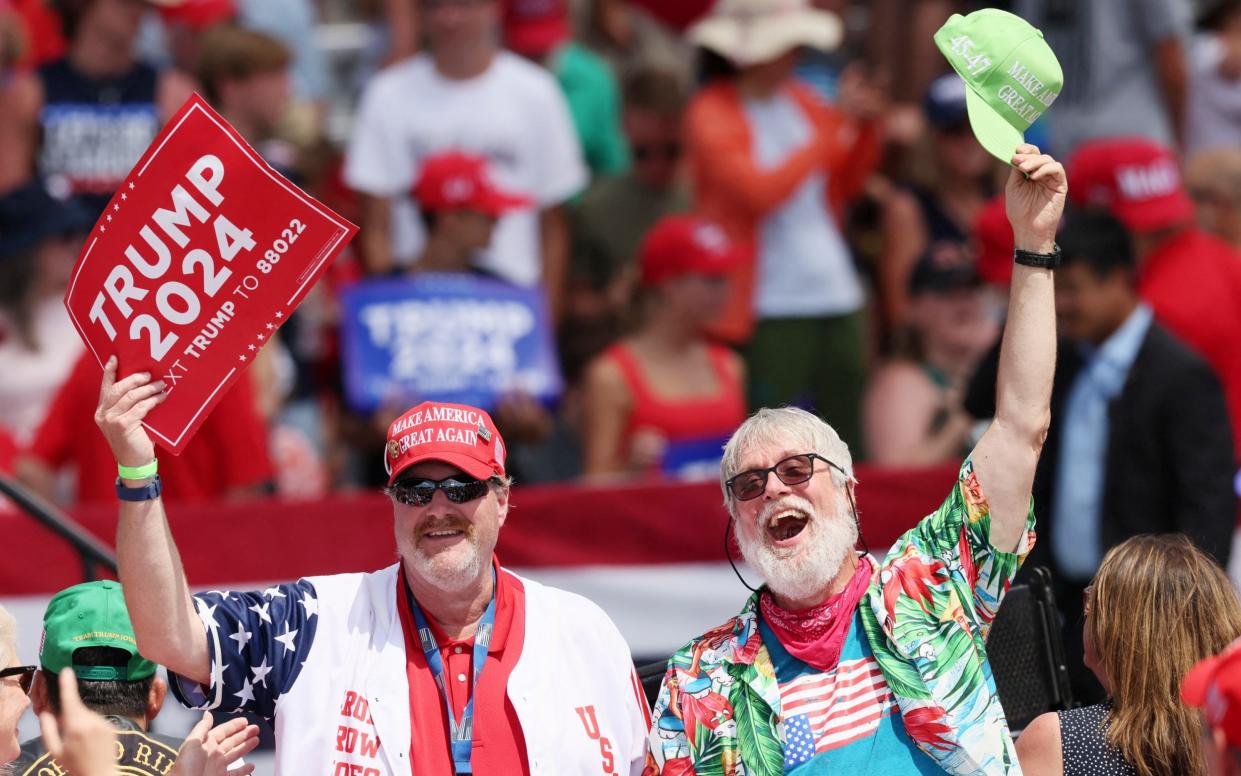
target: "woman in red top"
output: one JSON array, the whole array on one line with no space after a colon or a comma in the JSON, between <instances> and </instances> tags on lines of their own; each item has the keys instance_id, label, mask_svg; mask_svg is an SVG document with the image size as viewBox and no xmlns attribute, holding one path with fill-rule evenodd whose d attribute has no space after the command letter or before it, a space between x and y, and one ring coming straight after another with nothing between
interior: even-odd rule
<instances>
[{"instance_id":1,"label":"woman in red top","mask_svg":"<svg viewBox=\"0 0 1241 776\"><path fill-rule=\"evenodd\" d=\"M695 469L717 467L723 443L745 416L744 368L739 357L728 348L709 342L704 333L708 323L718 316L728 292L726 276L744 256L717 225L694 217L674 216L659 221L642 242L639 259L642 285L649 292L650 304L640 329L600 355L588 369L584 386L583 451L586 476L614 475L662 469L670 473L688 474Z\"/></svg>"}]
</instances>

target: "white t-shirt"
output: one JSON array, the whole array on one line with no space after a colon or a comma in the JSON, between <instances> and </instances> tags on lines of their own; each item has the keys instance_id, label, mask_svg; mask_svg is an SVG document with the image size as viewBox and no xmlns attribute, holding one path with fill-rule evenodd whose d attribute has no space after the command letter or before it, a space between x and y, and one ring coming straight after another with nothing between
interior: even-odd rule
<instances>
[{"instance_id":1,"label":"white t-shirt","mask_svg":"<svg viewBox=\"0 0 1241 776\"><path fill-rule=\"evenodd\" d=\"M32 311L33 330L39 349L33 352L21 341L8 315L0 313L0 366L3 370L3 378L0 382L0 426L7 428L19 445L29 444L59 387L64 382L83 351L84 346L60 298L54 297L42 301Z\"/></svg>"},{"instance_id":2,"label":"white t-shirt","mask_svg":"<svg viewBox=\"0 0 1241 776\"><path fill-rule=\"evenodd\" d=\"M426 156L453 149L485 155L490 161L493 180L501 188L532 197L542 209L563 202L587 185L588 175L566 102L554 78L536 65L507 52L499 52L484 74L464 81L443 78L429 55L423 53L379 73L365 90L348 150L344 172L346 184L369 195L395 197L392 222L392 247L398 264L415 261L424 241L423 228L408 194ZM503 216L481 265L518 284L534 285L541 276L541 255L537 207Z\"/></svg>"},{"instance_id":3,"label":"white t-shirt","mask_svg":"<svg viewBox=\"0 0 1241 776\"><path fill-rule=\"evenodd\" d=\"M1205 150L1241 146L1241 80L1230 80L1221 75L1220 66L1225 54L1224 43L1214 33L1196 36L1190 48L1190 74L1187 107L1186 136L1186 156Z\"/></svg>"},{"instance_id":4,"label":"white t-shirt","mask_svg":"<svg viewBox=\"0 0 1241 776\"><path fill-rule=\"evenodd\" d=\"M864 296L848 248L829 210L826 197L827 175L816 171L777 209L768 214L761 223L759 238L759 267L755 303L758 318L814 317L852 313L864 304ZM805 115L791 96L783 92L769 100L746 100L745 109L751 126L752 148L756 163L761 168L774 168L809 141L812 129Z\"/></svg>"}]
</instances>

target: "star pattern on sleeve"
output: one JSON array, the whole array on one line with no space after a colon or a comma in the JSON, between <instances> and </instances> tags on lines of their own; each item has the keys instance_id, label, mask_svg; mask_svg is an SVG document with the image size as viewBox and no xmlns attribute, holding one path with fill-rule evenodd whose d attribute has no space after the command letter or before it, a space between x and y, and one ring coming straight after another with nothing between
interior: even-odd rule
<instances>
[{"instance_id":1,"label":"star pattern on sleeve","mask_svg":"<svg viewBox=\"0 0 1241 776\"><path fill-rule=\"evenodd\" d=\"M197 683L179 678L172 682L174 693L187 706L228 712L248 711L270 719L274 716L276 701L292 687L312 648L320 617L319 600L313 584L304 579L293 583L274 585L261 591L247 592L212 591L194 596L196 610L206 632L211 656L210 686L198 689Z\"/></svg>"},{"instance_id":2,"label":"star pattern on sleeve","mask_svg":"<svg viewBox=\"0 0 1241 776\"><path fill-rule=\"evenodd\" d=\"M238 645L237 649L244 649L251 639L252 633L245 630L244 623L239 621L237 625L237 632L229 635L229 639L234 639Z\"/></svg>"}]
</instances>

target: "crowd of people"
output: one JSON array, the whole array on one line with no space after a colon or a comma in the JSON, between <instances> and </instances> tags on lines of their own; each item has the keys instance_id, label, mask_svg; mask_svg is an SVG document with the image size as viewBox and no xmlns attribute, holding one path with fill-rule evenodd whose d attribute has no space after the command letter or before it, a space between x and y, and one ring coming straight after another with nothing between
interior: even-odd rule
<instances>
[{"instance_id":1,"label":"crowd of people","mask_svg":"<svg viewBox=\"0 0 1241 776\"><path fill-rule=\"evenodd\" d=\"M738 762L790 772L825 755L863 772L1011 773L1019 757L1027 773L1202 773L1241 765L1241 690L1232 652L1181 676L1241 635L1237 602L1224 577L1237 521L1241 391L1241 0L996 1L1042 32L1012 26L1014 48L969 60L1032 91L1051 84L1010 57L1035 34L1064 75L1037 111L1020 114L1029 145L998 151L978 126L980 88L951 58L968 54L978 3L965 0L392 0L353 5L311 0L0 0L0 470L61 505L114 503L123 487L119 559L142 584L124 590L145 655L174 671L173 691L190 706L242 709L277 720L277 736L312 730L316 745L285 749L287 772L358 760L371 739L388 766L440 772L460 764L479 675L508 677L510 697L480 691L474 755L496 772L520 760L528 773L604 757L604 772L725 772ZM135 421L159 403L159 385L101 367L85 349L61 302L84 236L159 129L193 91L202 95L275 169L360 226L359 234L178 455L159 455L158 479L127 475L157 456ZM767 582L734 620L674 654L652 720L633 688L623 639L590 603L511 575L490 558L514 482L630 480L720 476L742 556ZM365 284L447 275L534 292L563 384L553 397L509 384L476 409L405 392L364 408L347 394L344 296ZM292 583L255 594L191 596L170 537L150 504L267 497L310 498L348 488L386 488L393 499L401 564L373 575ZM1025 555L1053 573L1076 709L1039 718L1013 746L980 645ZM854 556L853 462L900 468L962 463L957 489L882 559ZM808 707L766 727L753 720L847 675L866 689L864 731L837 709ZM366 23L370 47L343 86L315 37L316 25L342 17ZM492 450L419 452L410 429L442 423ZM165 692L153 683L122 718L121 734L156 712ZM55 664L44 662L33 702L55 712ZM564 670L591 679L554 698L538 688ZM1051 256L1055 275L1013 262L1014 251ZM348 133L334 135L329 117L339 103L351 105ZM375 677L404 678L410 697L383 692ZM400 646L401 665L376 657L385 643ZM89 706L93 663L76 674ZM409 719L416 699L436 711ZM958 34L946 51L936 29ZM82 433L93 416L106 433Z\"/></svg>"}]
</instances>

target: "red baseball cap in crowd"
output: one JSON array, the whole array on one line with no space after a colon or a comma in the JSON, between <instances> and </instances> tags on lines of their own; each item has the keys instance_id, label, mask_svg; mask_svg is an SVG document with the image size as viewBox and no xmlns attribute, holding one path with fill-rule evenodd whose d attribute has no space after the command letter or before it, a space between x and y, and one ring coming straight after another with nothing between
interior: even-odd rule
<instances>
[{"instance_id":1,"label":"red baseball cap in crowd","mask_svg":"<svg viewBox=\"0 0 1241 776\"><path fill-rule=\"evenodd\" d=\"M1236 640L1218 655L1206 658L1196 664L1185 677L1181 686L1182 700L1188 705L1202 709L1210 726L1223 731L1230 745L1235 748L1241 748L1241 640Z\"/></svg>"},{"instance_id":2,"label":"red baseball cap in crowd","mask_svg":"<svg viewBox=\"0 0 1241 776\"><path fill-rule=\"evenodd\" d=\"M566 0L504 0L503 31L506 45L514 52L530 58L542 58L553 50L557 45L571 36L569 13Z\"/></svg>"},{"instance_id":3,"label":"red baseball cap in crowd","mask_svg":"<svg viewBox=\"0 0 1241 776\"><path fill-rule=\"evenodd\" d=\"M1183 223L1193 218L1193 204L1183 186L1178 160L1169 149L1149 139L1133 137L1099 139L1084 143L1077 148L1066 164L1070 199L1080 207L1105 207L1133 232L1144 233Z\"/></svg>"},{"instance_id":4,"label":"red baseball cap in crowd","mask_svg":"<svg viewBox=\"0 0 1241 776\"><path fill-rule=\"evenodd\" d=\"M449 152L430 157L425 161L412 193L413 198L424 210L437 211L468 209L498 217L510 211L531 206L534 202L531 198L501 190L493 184L488 174L488 162L484 157L457 152Z\"/></svg>"},{"instance_id":5,"label":"red baseball cap in crowd","mask_svg":"<svg viewBox=\"0 0 1241 776\"><path fill-rule=\"evenodd\" d=\"M672 278L683 274L722 275L727 274L743 262L744 254L716 223L691 216L668 216L657 222L644 237L639 247L639 259L641 282L643 286L657 286Z\"/></svg>"},{"instance_id":6,"label":"red baseball cap in crowd","mask_svg":"<svg viewBox=\"0 0 1241 776\"><path fill-rule=\"evenodd\" d=\"M165 22L179 22L194 30L203 30L217 23L230 21L236 17L237 11L235 0L151 0L155 5L159 6L159 13Z\"/></svg>"},{"instance_id":7,"label":"red baseball cap in crowd","mask_svg":"<svg viewBox=\"0 0 1241 776\"><path fill-rule=\"evenodd\" d=\"M385 469L388 474L388 485L392 485L403 471L414 464L425 461L440 461L455 467L478 479L487 479L493 476L505 476L506 449L500 434L488 413L480 409L466 405L435 402L424 402L405 412L389 426L384 456Z\"/></svg>"},{"instance_id":8,"label":"red baseball cap in crowd","mask_svg":"<svg viewBox=\"0 0 1241 776\"><path fill-rule=\"evenodd\" d=\"M974 234L978 273L985 282L998 288L1007 289L1011 282L1015 241L1012 229L1007 217L1004 195L1000 194L986 203L975 219Z\"/></svg>"}]
</instances>

